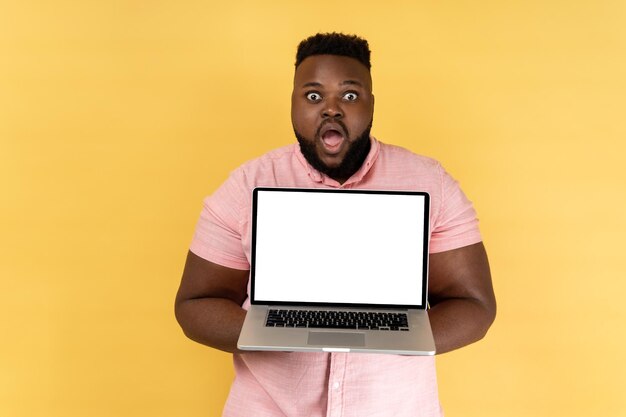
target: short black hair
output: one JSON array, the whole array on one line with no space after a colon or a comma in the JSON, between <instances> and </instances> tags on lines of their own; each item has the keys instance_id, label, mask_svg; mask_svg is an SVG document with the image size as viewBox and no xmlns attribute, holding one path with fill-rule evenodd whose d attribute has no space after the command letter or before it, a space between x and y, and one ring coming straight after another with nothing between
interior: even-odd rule
<instances>
[{"instance_id":1,"label":"short black hair","mask_svg":"<svg viewBox=\"0 0 626 417\"><path fill-rule=\"evenodd\" d=\"M300 42L297 49L295 66L298 67L303 60L310 56L317 55L325 55L323 54L344 56L356 59L360 62L369 70L371 69L370 54L371 54L367 40L355 35L349 35L341 33L331 32L333 33L319 33L309 37Z\"/></svg>"}]
</instances>

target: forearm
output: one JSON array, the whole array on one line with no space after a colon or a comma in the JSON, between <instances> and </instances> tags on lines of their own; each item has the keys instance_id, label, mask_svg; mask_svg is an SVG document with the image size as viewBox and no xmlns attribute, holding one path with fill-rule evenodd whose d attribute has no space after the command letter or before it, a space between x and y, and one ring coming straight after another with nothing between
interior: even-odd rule
<instances>
[{"instance_id":1,"label":"forearm","mask_svg":"<svg viewBox=\"0 0 626 417\"><path fill-rule=\"evenodd\" d=\"M491 306L486 305L475 299L457 298L453 298L440 301L429 310L429 316L435 342L437 354L445 353L472 343L482 339L493 322L495 318L495 304Z\"/></svg>"},{"instance_id":2,"label":"forearm","mask_svg":"<svg viewBox=\"0 0 626 417\"><path fill-rule=\"evenodd\" d=\"M180 301L176 306L176 317L186 336L199 343L227 352L240 352L237 348L237 341L247 312L232 300L220 298L199 298Z\"/></svg>"}]
</instances>

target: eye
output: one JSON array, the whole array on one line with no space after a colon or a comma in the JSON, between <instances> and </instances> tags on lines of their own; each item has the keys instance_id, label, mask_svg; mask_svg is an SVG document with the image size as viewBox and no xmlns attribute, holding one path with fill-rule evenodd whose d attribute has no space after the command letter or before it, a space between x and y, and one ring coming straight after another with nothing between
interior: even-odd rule
<instances>
[{"instance_id":1,"label":"eye","mask_svg":"<svg viewBox=\"0 0 626 417\"><path fill-rule=\"evenodd\" d=\"M310 101L313 102L317 102L321 100L322 98L320 94L316 92L310 92L306 94L306 98Z\"/></svg>"},{"instance_id":2,"label":"eye","mask_svg":"<svg viewBox=\"0 0 626 417\"><path fill-rule=\"evenodd\" d=\"M354 101L358 98L358 94L354 92L348 92L343 95L343 99L347 101Z\"/></svg>"}]
</instances>

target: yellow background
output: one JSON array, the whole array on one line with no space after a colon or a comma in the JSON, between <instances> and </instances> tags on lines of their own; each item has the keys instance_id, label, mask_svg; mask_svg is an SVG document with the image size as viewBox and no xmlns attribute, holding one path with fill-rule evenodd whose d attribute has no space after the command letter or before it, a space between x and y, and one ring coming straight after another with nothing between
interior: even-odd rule
<instances>
[{"instance_id":1,"label":"yellow background","mask_svg":"<svg viewBox=\"0 0 626 417\"><path fill-rule=\"evenodd\" d=\"M229 356L186 340L173 318L173 299L203 197L213 191L237 165L270 149L293 142L289 116L289 96L297 41L318 31L337 30L360 34L371 41L376 107L373 133L380 139L437 158L459 181L478 209L499 302L499 317L484 341L438 358L441 400L448 416L626 416L625 340L626 296L624 249L626 198L626 3L622 1L348 1L278 2L1 0L0 11L0 416L218 416L233 375Z\"/></svg>"}]
</instances>

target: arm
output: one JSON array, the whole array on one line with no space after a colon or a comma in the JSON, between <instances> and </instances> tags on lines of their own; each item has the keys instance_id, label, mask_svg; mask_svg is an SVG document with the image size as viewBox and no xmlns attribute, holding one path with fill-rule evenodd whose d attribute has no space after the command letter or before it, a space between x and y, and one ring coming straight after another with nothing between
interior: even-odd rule
<instances>
[{"instance_id":1,"label":"arm","mask_svg":"<svg viewBox=\"0 0 626 417\"><path fill-rule=\"evenodd\" d=\"M429 260L429 301L431 305L429 315L438 354L447 352L480 340L486 333L495 318L496 310L496 304L488 261L483 242L444 252L431 254Z\"/></svg>"},{"instance_id":2,"label":"arm","mask_svg":"<svg viewBox=\"0 0 626 417\"><path fill-rule=\"evenodd\" d=\"M180 286L175 300L175 314L178 322L187 336L196 342L228 352L237 352L236 345L246 313L241 307L247 295L247 286L249 271L240 270L229 268L204 260L190 251L188 254Z\"/></svg>"}]
</instances>

